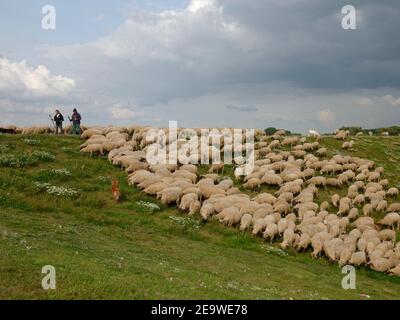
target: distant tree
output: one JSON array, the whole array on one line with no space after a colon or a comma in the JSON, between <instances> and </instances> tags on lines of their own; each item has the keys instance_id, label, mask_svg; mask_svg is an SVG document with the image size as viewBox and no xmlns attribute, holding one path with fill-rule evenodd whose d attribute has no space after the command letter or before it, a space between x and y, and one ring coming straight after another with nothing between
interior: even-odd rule
<instances>
[{"instance_id":1,"label":"distant tree","mask_svg":"<svg viewBox=\"0 0 400 320\"><path fill-rule=\"evenodd\" d=\"M387 130L382 130L385 131L389 132L390 135L399 135L400 133L400 127L398 126L394 126L387 128Z\"/></svg>"},{"instance_id":2,"label":"distant tree","mask_svg":"<svg viewBox=\"0 0 400 320\"><path fill-rule=\"evenodd\" d=\"M362 129L362 127L353 126L351 127L344 127L344 126L339 129L341 130L350 131L350 135L355 135L359 132L364 132L366 131Z\"/></svg>"},{"instance_id":3,"label":"distant tree","mask_svg":"<svg viewBox=\"0 0 400 320\"><path fill-rule=\"evenodd\" d=\"M371 132L375 135L380 135L384 132L388 132L391 136L396 136L400 134L400 126L393 126L384 128L380 128L364 129L363 128L354 126L355 127L344 127L344 126L339 129L341 130L349 130L351 135L355 135L359 132L363 132L365 134L369 134L367 133Z\"/></svg>"},{"instance_id":4,"label":"distant tree","mask_svg":"<svg viewBox=\"0 0 400 320\"><path fill-rule=\"evenodd\" d=\"M279 131L274 127L269 127L264 130L264 131L266 135L272 135L277 131Z\"/></svg>"}]
</instances>

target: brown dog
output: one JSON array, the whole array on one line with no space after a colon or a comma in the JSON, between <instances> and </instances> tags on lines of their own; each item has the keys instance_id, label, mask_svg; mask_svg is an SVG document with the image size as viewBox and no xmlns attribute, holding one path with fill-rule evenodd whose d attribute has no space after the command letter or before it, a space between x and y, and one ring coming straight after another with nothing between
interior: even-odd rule
<instances>
[{"instance_id":1,"label":"brown dog","mask_svg":"<svg viewBox=\"0 0 400 320\"><path fill-rule=\"evenodd\" d=\"M119 181L114 179L113 181L112 179L112 193L114 198L118 203L120 200L121 194L119 188Z\"/></svg>"}]
</instances>

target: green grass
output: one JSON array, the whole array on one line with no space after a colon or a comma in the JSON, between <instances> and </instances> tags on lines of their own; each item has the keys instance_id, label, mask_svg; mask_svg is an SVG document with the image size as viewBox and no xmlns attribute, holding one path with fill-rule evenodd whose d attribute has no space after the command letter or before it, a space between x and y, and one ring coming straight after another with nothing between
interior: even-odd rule
<instances>
[{"instance_id":1,"label":"green grass","mask_svg":"<svg viewBox=\"0 0 400 320\"><path fill-rule=\"evenodd\" d=\"M361 299L360 294L367 294L376 299L400 299L400 279L361 268L357 270L357 290L345 290L341 288L342 273L338 266L329 263L324 259L312 260L309 253L298 254L289 249L285 254L278 250L271 250L269 243L233 228L228 228L215 221L205 223L196 217L190 218L127 185L125 173L112 165L105 159L80 155L77 150L82 141L74 137L0 135L0 154L31 154L36 150L49 152L55 156L54 161L47 162L39 159L36 163L18 168L0 166L0 299L249 299ZM400 155L400 138L375 138L366 137L356 141L355 150L345 152L370 158L387 169L385 175L394 185L400 181L396 163ZM34 187L35 180L79 190L79 197L73 198L52 196ZM57 269L57 290L46 290L41 288L42 266L50 264ZM119 179L123 198L120 204L114 203L110 190L110 179ZM331 149L342 151L338 142L327 137L323 143ZM138 204L140 200L151 202L160 206L161 210L150 210ZM66 176L51 174L52 170L66 168L72 175ZM41 143L24 143L25 138L36 140ZM226 175L232 175L232 168L227 168Z\"/></svg>"}]
</instances>

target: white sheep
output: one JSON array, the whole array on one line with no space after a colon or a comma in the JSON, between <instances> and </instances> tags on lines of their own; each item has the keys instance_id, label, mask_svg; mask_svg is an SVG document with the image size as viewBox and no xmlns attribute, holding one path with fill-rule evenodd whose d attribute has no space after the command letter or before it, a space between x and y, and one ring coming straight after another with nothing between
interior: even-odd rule
<instances>
[{"instance_id":1,"label":"white sheep","mask_svg":"<svg viewBox=\"0 0 400 320\"><path fill-rule=\"evenodd\" d=\"M399 212L400 210L400 203L393 203L389 205L387 209L388 212Z\"/></svg>"},{"instance_id":2,"label":"white sheep","mask_svg":"<svg viewBox=\"0 0 400 320\"><path fill-rule=\"evenodd\" d=\"M387 191L387 195L392 196L397 196L399 195L399 191L398 188L393 187L391 188Z\"/></svg>"},{"instance_id":3,"label":"white sheep","mask_svg":"<svg viewBox=\"0 0 400 320\"><path fill-rule=\"evenodd\" d=\"M211 215L215 213L215 209L213 205L213 204L204 202L201 207L200 212L201 217L205 220L207 220Z\"/></svg>"},{"instance_id":4,"label":"white sheep","mask_svg":"<svg viewBox=\"0 0 400 320\"><path fill-rule=\"evenodd\" d=\"M400 276L400 264L397 265L397 266L389 270L388 272L393 275Z\"/></svg>"},{"instance_id":5,"label":"white sheep","mask_svg":"<svg viewBox=\"0 0 400 320\"><path fill-rule=\"evenodd\" d=\"M392 213L389 213L381 220L377 223L380 224L385 225L393 228L397 223L397 230L399 230L400 219L400 215L399 214L395 212L390 212Z\"/></svg>"},{"instance_id":6,"label":"white sheep","mask_svg":"<svg viewBox=\"0 0 400 320\"><path fill-rule=\"evenodd\" d=\"M355 266L359 266L367 263L367 259L366 254L364 251L360 251L353 253L349 261L350 264Z\"/></svg>"},{"instance_id":7,"label":"white sheep","mask_svg":"<svg viewBox=\"0 0 400 320\"><path fill-rule=\"evenodd\" d=\"M236 207L231 207L223 210L220 214L216 215L217 218L223 217L221 221L229 226L231 226L237 224L241 221L242 215L242 214L238 208Z\"/></svg>"},{"instance_id":8,"label":"white sheep","mask_svg":"<svg viewBox=\"0 0 400 320\"><path fill-rule=\"evenodd\" d=\"M179 209L183 211L186 211L191 208L190 207L191 203L197 201L198 199L198 195L195 193L190 193L183 195L180 202Z\"/></svg>"},{"instance_id":9,"label":"white sheep","mask_svg":"<svg viewBox=\"0 0 400 320\"><path fill-rule=\"evenodd\" d=\"M192 215L197 214L201 209L201 202L198 200L191 202L189 209L189 213L187 214Z\"/></svg>"},{"instance_id":10,"label":"white sheep","mask_svg":"<svg viewBox=\"0 0 400 320\"><path fill-rule=\"evenodd\" d=\"M292 246L295 239L294 226L293 224L293 227L290 227L285 230L283 234L283 241L280 245L282 249L286 249L288 247Z\"/></svg>"},{"instance_id":11,"label":"white sheep","mask_svg":"<svg viewBox=\"0 0 400 320\"><path fill-rule=\"evenodd\" d=\"M179 205L179 201L182 194L182 189L179 187L171 187L164 189L157 193L157 197L161 199L161 202L165 204L169 204L174 202Z\"/></svg>"},{"instance_id":12,"label":"white sheep","mask_svg":"<svg viewBox=\"0 0 400 320\"><path fill-rule=\"evenodd\" d=\"M268 239L272 242L277 234L278 234L278 228L277 224L273 223L269 223L266 227L264 232L263 234L263 238Z\"/></svg>"},{"instance_id":13,"label":"white sheep","mask_svg":"<svg viewBox=\"0 0 400 320\"><path fill-rule=\"evenodd\" d=\"M351 141L345 142L343 143L341 147L344 149L352 149L354 144L354 142L352 139Z\"/></svg>"},{"instance_id":14,"label":"white sheep","mask_svg":"<svg viewBox=\"0 0 400 320\"><path fill-rule=\"evenodd\" d=\"M248 214L244 214L241 219L240 226L240 230L243 231L249 228L250 227L253 220L253 219L252 215Z\"/></svg>"},{"instance_id":15,"label":"white sheep","mask_svg":"<svg viewBox=\"0 0 400 320\"><path fill-rule=\"evenodd\" d=\"M104 155L104 148L103 144L90 144L80 150L80 152L87 153L91 154L89 155L91 156L95 153L97 153L101 155Z\"/></svg>"},{"instance_id":16,"label":"white sheep","mask_svg":"<svg viewBox=\"0 0 400 320\"><path fill-rule=\"evenodd\" d=\"M267 224L266 225L266 220L263 218L262 218L254 221L252 233L255 236L259 234L260 232L264 230Z\"/></svg>"},{"instance_id":17,"label":"white sheep","mask_svg":"<svg viewBox=\"0 0 400 320\"><path fill-rule=\"evenodd\" d=\"M382 229L378 234L379 239L382 240L386 240L395 241L396 239L396 232L392 230L388 229Z\"/></svg>"},{"instance_id":18,"label":"white sheep","mask_svg":"<svg viewBox=\"0 0 400 320\"><path fill-rule=\"evenodd\" d=\"M244 187L251 190L254 189L259 188L261 183L260 179L258 178L252 178L248 180L243 186Z\"/></svg>"}]
</instances>

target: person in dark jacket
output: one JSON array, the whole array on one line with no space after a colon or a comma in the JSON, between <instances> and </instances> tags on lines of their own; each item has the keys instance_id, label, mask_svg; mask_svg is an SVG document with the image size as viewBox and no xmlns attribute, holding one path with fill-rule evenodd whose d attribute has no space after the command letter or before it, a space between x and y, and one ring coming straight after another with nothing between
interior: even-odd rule
<instances>
[{"instance_id":1,"label":"person in dark jacket","mask_svg":"<svg viewBox=\"0 0 400 320\"><path fill-rule=\"evenodd\" d=\"M75 134L80 134L81 132L80 125L81 119L81 115L78 113L76 108L74 108L73 111L72 118L71 116L72 126L72 133Z\"/></svg>"},{"instance_id":2,"label":"person in dark jacket","mask_svg":"<svg viewBox=\"0 0 400 320\"><path fill-rule=\"evenodd\" d=\"M64 117L63 116L58 109L57 111L56 109L54 117L54 121L56 125L56 129L55 134L63 134L62 122L64 121Z\"/></svg>"}]
</instances>

